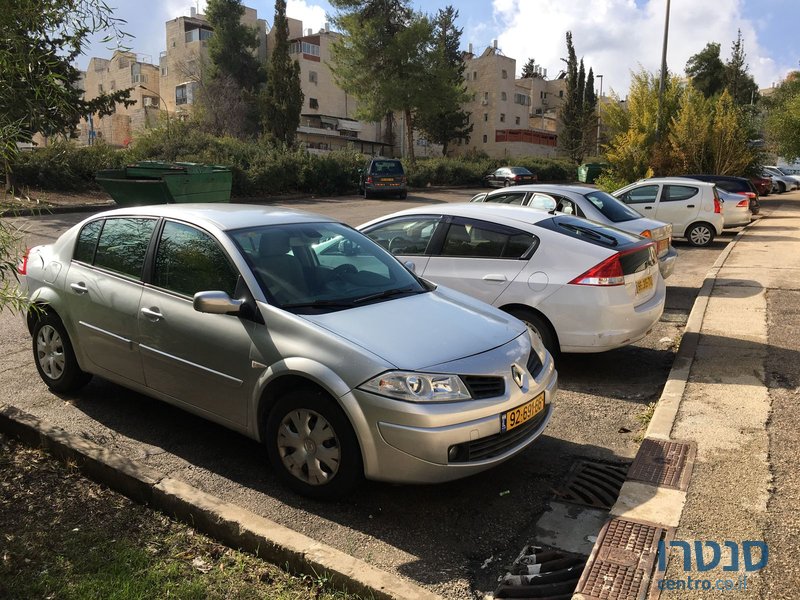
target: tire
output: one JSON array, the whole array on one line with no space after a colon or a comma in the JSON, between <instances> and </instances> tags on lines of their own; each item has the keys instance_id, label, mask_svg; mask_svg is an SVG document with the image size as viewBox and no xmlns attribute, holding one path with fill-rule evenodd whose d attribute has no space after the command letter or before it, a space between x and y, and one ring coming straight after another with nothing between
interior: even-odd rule
<instances>
[{"instance_id":1,"label":"tire","mask_svg":"<svg viewBox=\"0 0 800 600\"><path fill-rule=\"evenodd\" d=\"M510 187L511 185L511 184L510 180L506 179L505 181L504 179L504 186L502 187Z\"/></svg>"},{"instance_id":2,"label":"tire","mask_svg":"<svg viewBox=\"0 0 800 600\"><path fill-rule=\"evenodd\" d=\"M686 239L692 246L699 247L705 247L710 245L714 240L716 233L713 227L706 223L701 222L693 224L686 230L685 235Z\"/></svg>"},{"instance_id":3,"label":"tire","mask_svg":"<svg viewBox=\"0 0 800 600\"><path fill-rule=\"evenodd\" d=\"M45 313L34 323L32 347L35 364L41 378L50 389L58 393L66 393L75 391L87 385L92 375L80 370L71 342L63 324L58 316L54 313Z\"/></svg>"},{"instance_id":4,"label":"tire","mask_svg":"<svg viewBox=\"0 0 800 600\"><path fill-rule=\"evenodd\" d=\"M365 200L370 199L372 198L372 194L365 189L364 188L363 197Z\"/></svg>"},{"instance_id":5,"label":"tire","mask_svg":"<svg viewBox=\"0 0 800 600\"><path fill-rule=\"evenodd\" d=\"M786 185L782 182L778 181L777 183L778 191L779 194L782 194L786 192Z\"/></svg>"},{"instance_id":6,"label":"tire","mask_svg":"<svg viewBox=\"0 0 800 600\"><path fill-rule=\"evenodd\" d=\"M298 494L312 498L329 500L339 498L351 492L363 478L363 464L357 438L347 417L335 401L321 390L308 387L290 391L278 398L268 415L265 432L265 441L271 465L279 479Z\"/></svg>"},{"instance_id":7,"label":"tire","mask_svg":"<svg viewBox=\"0 0 800 600\"><path fill-rule=\"evenodd\" d=\"M550 323L533 311L521 308L509 308L506 312L524 322L533 333L538 336L547 350L554 358L559 354L560 350L554 331Z\"/></svg>"},{"instance_id":8,"label":"tire","mask_svg":"<svg viewBox=\"0 0 800 600\"><path fill-rule=\"evenodd\" d=\"M399 199L406 199L407 197L407 192L405 191L403 192L402 192L398 195Z\"/></svg>"}]
</instances>

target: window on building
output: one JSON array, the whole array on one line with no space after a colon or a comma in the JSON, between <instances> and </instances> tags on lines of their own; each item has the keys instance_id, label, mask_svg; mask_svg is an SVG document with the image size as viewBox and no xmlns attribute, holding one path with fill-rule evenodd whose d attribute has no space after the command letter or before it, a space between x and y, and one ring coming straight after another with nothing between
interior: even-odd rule
<instances>
[{"instance_id":1,"label":"window on building","mask_svg":"<svg viewBox=\"0 0 800 600\"><path fill-rule=\"evenodd\" d=\"M507 93L505 92L501 92L501 100L503 101L507 101Z\"/></svg>"},{"instance_id":2,"label":"window on building","mask_svg":"<svg viewBox=\"0 0 800 600\"><path fill-rule=\"evenodd\" d=\"M309 107L312 109L319 109L319 106L318 99L314 98L309 98Z\"/></svg>"},{"instance_id":3,"label":"window on building","mask_svg":"<svg viewBox=\"0 0 800 600\"><path fill-rule=\"evenodd\" d=\"M530 97L525 94L519 93L515 93L514 102L523 106L530 106L531 102L530 101Z\"/></svg>"},{"instance_id":4,"label":"window on building","mask_svg":"<svg viewBox=\"0 0 800 600\"><path fill-rule=\"evenodd\" d=\"M502 113L500 115L500 122L505 122L505 115L506 114Z\"/></svg>"},{"instance_id":5,"label":"window on building","mask_svg":"<svg viewBox=\"0 0 800 600\"><path fill-rule=\"evenodd\" d=\"M98 85L98 94L102 94L104 92L104 88L102 83L101 83L99 84Z\"/></svg>"},{"instance_id":6,"label":"window on building","mask_svg":"<svg viewBox=\"0 0 800 600\"><path fill-rule=\"evenodd\" d=\"M507 70L503 69L501 72L502 79L507 79L508 77L508 75Z\"/></svg>"},{"instance_id":7,"label":"window on building","mask_svg":"<svg viewBox=\"0 0 800 600\"><path fill-rule=\"evenodd\" d=\"M300 54L300 53L313 56L320 56L320 46L318 45L302 41L297 41L290 44L289 49L289 54Z\"/></svg>"},{"instance_id":8,"label":"window on building","mask_svg":"<svg viewBox=\"0 0 800 600\"><path fill-rule=\"evenodd\" d=\"M562 98L563 98L563 94L564 94L563 90L560 90L559 93L559 97Z\"/></svg>"},{"instance_id":9,"label":"window on building","mask_svg":"<svg viewBox=\"0 0 800 600\"><path fill-rule=\"evenodd\" d=\"M516 125L520 125L520 117L518 116L516 117L515 118L515 123Z\"/></svg>"},{"instance_id":10,"label":"window on building","mask_svg":"<svg viewBox=\"0 0 800 600\"><path fill-rule=\"evenodd\" d=\"M318 75L316 71L309 71L309 82L312 83L317 84L318 80Z\"/></svg>"},{"instance_id":11,"label":"window on building","mask_svg":"<svg viewBox=\"0 0 800 600\"><path fill-rule=\"evenodd\" d=\"M484 122L488 122L488 113L484 113L483 116L483 118Z\"/></svg>"},{"instance_id":12,"label":"window on building","mask_svg":"<svg viewBox=\"0 0 800 600\"><path fill-rule=\"evenodd\" d=\"M175 104L179 105L188 104L188 99L187 88L185 84L176 86L175 91Z\"/></svg>"},{"instance_id":13,"label":"window on building","mask_svg":"<svg viewBox=\"0 0 800 600\"><path fill-rule=\"evenodd\" d=\"M488 137L487 139L487 135L483 135L483 143L487 143Z\"/></svg>"},{"instance_id":14,"label":"window on building","mask_svg":"<svg viewBox=\"0 0 800 600\"><path fill-rule=\"evenodd\" d=\"M472 76L473 81L477 80L477 71L473 71Z\"/></svg>"}]
</instances>

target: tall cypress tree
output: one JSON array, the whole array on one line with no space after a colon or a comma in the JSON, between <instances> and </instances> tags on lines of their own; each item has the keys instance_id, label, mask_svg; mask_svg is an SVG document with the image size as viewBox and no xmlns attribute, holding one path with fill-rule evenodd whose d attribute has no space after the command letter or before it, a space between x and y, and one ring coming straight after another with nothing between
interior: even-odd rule
<instances>
[{"instance_id":1,"label":"tall cypress tree","mask_svg":"<svg viewBox=\"0 0 800 600\"><path fill-rule=\"evenodd\" d=\"M286 15L286 0L276 0L274 24L275 36L275 45L270 58L268 83L263 98L265 128L276 140L293 147L304 100L304 95L301 88L299 63L290 57L288 40L289 34L288 21Z\"/></svg>"},{"instance_id":2,"label":"tall cypress tree","mask_svg":"<svg viewBox=\"0 0 800 600\"><path fill-rule=\"evenodd\" d=\"M563 59L567 64L565 99L559 113L562 129L560 136L560 145L562 150L571 160L578 162L582 159L583 139L583 125L582 121L583 93L582 86L586 83L579 80L578 62L572 40L572 34L569 30L566 34L567 52L567 59Z\"/></svg>"},{"instance_id":3,"label":"tall cypress tree","mask_svg":"<svg viewBox=\"0 0 800 600\"><path fill-rule=\"evenodd\" d=\"M265 79L264 70L253 52L258 46L257 32L240 22L245 10L240 0L208 0L206 18L213 28L213 34L209 42L210 74L212 78L230 76L240 88L249 92L256 91L258 87Z\"/></svg>"}]
</instances>

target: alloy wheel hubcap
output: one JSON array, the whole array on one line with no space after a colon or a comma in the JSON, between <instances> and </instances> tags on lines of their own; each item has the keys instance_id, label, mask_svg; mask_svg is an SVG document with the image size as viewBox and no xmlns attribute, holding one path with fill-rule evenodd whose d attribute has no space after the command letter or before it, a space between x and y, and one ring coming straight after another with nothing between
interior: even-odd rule
<instances>
[{"instance_id":1,"label":"alloy wheel hubcap","mask_svg":"<svg viewBox=\"0 0 800 600\"><path fill-rule=\"evenodd\" d=\"M323 485L329 483L337 474L341 460L341 450L333 427L321 414L309 409L296 409L287 414L279 425L277 439L278 450L284 467L293 475L309 485Z\"/></svg>"},{"instance_id":2,"label":"alloy wheel hubcap","mask_svg":"<svg viewBox=\"0 0 800 600\"><path fill-rule=\"evenodd\" d=\"M708 229L703 227L693 229L691 236L693 241L698 244L704 244L709 242L710 238L710 233Z\"/></svg>"},{"instance_id":3,"label":"alloy wheel hubcap","mask_svg":"<svg viewBox=\"0 0 800 600\"><path fill-rule=\"evenodd\" d=\"M65 366L65 359L63 341L58 331L50 325L46 325L40 329L36 339L37 353L37 361L45 375L51 379L58 379L63 374Z\"/></svg>"}]
</instances>

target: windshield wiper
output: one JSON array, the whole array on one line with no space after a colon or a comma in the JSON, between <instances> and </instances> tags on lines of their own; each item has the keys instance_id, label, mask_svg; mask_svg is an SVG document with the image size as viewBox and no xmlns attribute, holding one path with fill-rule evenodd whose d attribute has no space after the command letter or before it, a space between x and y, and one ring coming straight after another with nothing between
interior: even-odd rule
<instances>
[{"instance_id":1,"label":"windshield wiper","mask_svg":"<svg viewBox=\"0 0 800 600\"><path fill-rule=\"evenodd\" d=\"M386 299L395 296L413 292L418 293L422 293L422 291L415 290L414 286L407 286L409 287L395 289L391 289L381 292L365 296L352 300L353 304L361 303L373 300Z\"/></svg>"}]
</instances>

